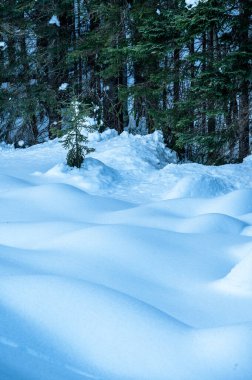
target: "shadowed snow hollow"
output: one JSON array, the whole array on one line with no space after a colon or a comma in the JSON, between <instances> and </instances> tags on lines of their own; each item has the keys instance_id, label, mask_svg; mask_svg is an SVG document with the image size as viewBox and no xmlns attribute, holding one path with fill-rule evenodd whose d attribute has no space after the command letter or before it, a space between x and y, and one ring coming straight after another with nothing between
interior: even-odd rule
<instances>
[{"instance_id":1,"label":"shadowed snow hollow","mask_svg":"<svg viewBox=\"0 0 252 380\"><path fill-rule=\"evenodd\" d=\"M244 258L235 266L231 270L226 277L217 282L215 285L221 287L219 288L225 290L228 292L233 292L242 296L252 296L252 278L251 274L252 268L252 242L250 248L251 253Z\"/></svg>"}]
</instances>

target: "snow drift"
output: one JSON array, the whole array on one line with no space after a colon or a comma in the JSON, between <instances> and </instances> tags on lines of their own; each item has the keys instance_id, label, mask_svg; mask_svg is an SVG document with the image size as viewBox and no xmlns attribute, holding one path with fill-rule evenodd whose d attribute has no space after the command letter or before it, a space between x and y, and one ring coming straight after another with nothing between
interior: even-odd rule
<instances>
[{"instance_id":1,"label":"snow drift","mask_svg":"<svg viewBox=\"0 0 252 380\"><path fill-rule=\"evenodd\" d=\"M142 137L125 133L119 136L115 131L106 131L102 134L92 134L89 139L97 150L88 157L80 170L67 168L65 164L65 152L57 140L23 150L16 150L1 144L0 158L0 380L78 380L82 379L123 380L242 380L250 380L252 376L252 286L251 279L252 259L252 161L248 158L243 164L212 167L193 164L176 165L174 153L165 148L160 132Z\"/></svg>"}]
</instances>

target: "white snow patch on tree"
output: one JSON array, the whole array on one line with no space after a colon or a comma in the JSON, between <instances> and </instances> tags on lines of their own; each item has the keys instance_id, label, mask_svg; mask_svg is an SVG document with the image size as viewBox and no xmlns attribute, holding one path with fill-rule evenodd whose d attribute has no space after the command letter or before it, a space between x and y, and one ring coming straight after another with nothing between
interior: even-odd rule
<instances>
[{"instance_id":1,"label":"white snow patch on tree","mask_svg":"<svg viewBox=\"0 0 252 380\"><path fill-rule=\"evenodd\" d=\"M207 0L186 0L187 7L188 6L193 7L197 6L200 2L207 2Z\"/></svg>"},{"instance_id":2,"label":"white snow patch on tree","mask_svg":"<svg viewBox=\"0 0 252 380\"><path fill-rule=\"evenodd\" d=\"M3 41L0 41L0 48L1 50L5 50L7 48L7 44Z\"/></svg>"},{"instance_id":3,"label":"white snow patch on tree","mask_svg":"<svg viewBox=\"0 0 252 380\"><path fill-rule=\"evenodd\" d=\"M65 91L69 85L68 83L62 83L59 87L59 91Z\"/></svg>"},{"instance_id":4,"label":"white snow patch on tree","mask_svg":"<svg viewBox=\"0 0 252 380\"><path fill-rule=\"evenodd\" d=\"M60 23L59 19L57 15L53 15L49 21L49 24L52 25L57 25L55 26L60 27Z\"/></svg>"}]
</instances>

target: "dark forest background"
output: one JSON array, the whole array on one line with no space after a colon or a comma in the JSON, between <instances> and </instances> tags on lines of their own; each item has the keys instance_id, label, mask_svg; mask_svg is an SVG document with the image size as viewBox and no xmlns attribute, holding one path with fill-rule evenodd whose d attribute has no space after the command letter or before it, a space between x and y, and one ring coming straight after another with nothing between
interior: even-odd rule
<instances>
[{"instance_id":1,"label":"dark forest background","mask_svg":"<svg viewBox=\"0 0 252 380\"><path fill-rule=\"evenodd\" d=\"M114 127L119 133L125 130L142 134L162 129L166 145L177 151L181 160L190 160L207 164L217 164L242 161L250 152L251 44L251 16L252 0L208 0L190 9L183 0L154 1L150 0L52 0L0 0L0 141L15 143L22 139L29 146L53 137L56 129L61 129L64 124L64 112L73 99L77 98L88 106L90 116L95 118L100 131Z\"/></svg>"}]
</instances>

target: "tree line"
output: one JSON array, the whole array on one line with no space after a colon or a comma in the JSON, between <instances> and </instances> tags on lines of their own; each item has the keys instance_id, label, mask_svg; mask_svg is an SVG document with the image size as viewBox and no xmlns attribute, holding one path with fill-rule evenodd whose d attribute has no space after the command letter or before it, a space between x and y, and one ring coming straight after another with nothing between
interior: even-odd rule
<instances>
[{"instance_id":1,"label":"tree line","mask_svg":"<svg viewBox=\"0 0 252 380\"><path fill-rule=\"evenodd\" d=\"M184 0L1 0L0 5L0 140L13 143L23 140L26 145L36 144L54 136L55 132L64 126L64 112L73 98L88 105L90 116L95 119L100 130L115 128L119 133L125 130L134 133L149 133L157 129L162 130L167 146L177 151L181 160L190 160L207 164L217 164L242 161L250 152L251 64L252 55L251 0L201 0L196 7L189 7Z\"/></svg>"}]
</instances>

